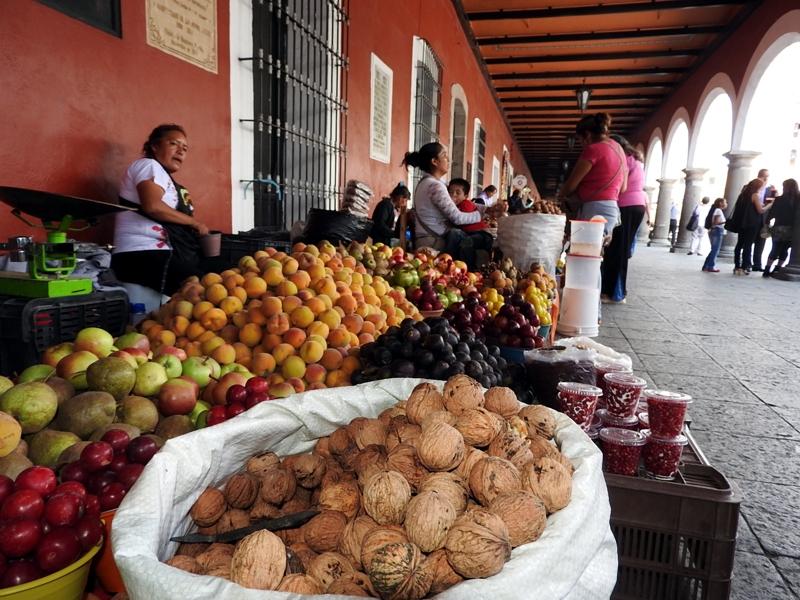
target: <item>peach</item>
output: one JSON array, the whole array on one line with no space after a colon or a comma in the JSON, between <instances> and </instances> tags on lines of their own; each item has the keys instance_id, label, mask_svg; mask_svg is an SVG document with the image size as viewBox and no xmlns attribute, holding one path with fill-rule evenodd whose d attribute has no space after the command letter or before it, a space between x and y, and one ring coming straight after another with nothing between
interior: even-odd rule
<instances>
[{"instance_id":1,"label":"peach","mask_svg":"<svg viewBox=\"0 0 800 600\"><path fill-rule=\"evenodd\" d=\"M288 276L296 273L299 268L299 264L297 260L288 256L283 262L282 271L284 275Z\"/></svg>"},{"instance_id":2,"label":"peach","mask_svg":"<svg viewBox=\"0 0 800 600\"><path fill-rule=\"evenodd\" d=\"M226 343L222 337L211 334L213 336L208 339L200 341L202 353L208 356L211 356L212 352L218 348Z\"/></svg>"},{"instance_id":3,"label":"peach","mask_svg":"<svg viewBox=\"0 0 800 600\"><path fill-rule=\"evenodd\" d=\"M272 353L277 365L283 365L287 358L296 354L296 351L294 347L287 343L280 343L273 349Z\"/></svg>"},{"instance_id":4,"label":"peach","mask_svg":"<svg viewBox=\"0 0 800 600\"><path fill-rule=\"evenodd\" d=\"M352 346L358 346L360 345L359 341L359 337L356 333L348 332L349 338L349 345Z\"/></svg>"},{"instance_id":5,"label":"peach","mask_svg":"<svg viewBox=\"0 0 800 600\"><path fill-rule=\"evenodd\" d=\"M177 316L182 316L188 319L192 316L192 313L194 306L192 303L187 300L181 300L174 303L173 314Z\"/></svg>"},{"instance_id":6,"label":"peach","mask_svg":"<svg viewBox=\"0 0 800 600\"><path fill-rule=\"evenodd\" d=\"M326 305L323 299L319 297L313 297L304 301L304 305L308 307L316 317L326 310Z\"/></svg>"},{"instance_id":7,"label":"peach","mask_svg":"<svg viewBox=\"0 0 800 600\"><path fill-rule=\"evenodd\" d=\"M320 361L326 348L321 344L315 340L309 340L302 344L299 350L300 356L305 362L307 364L316 363Z\"/></svg>"},{"instance_id":8,"label":"peach","mask_svg":"<svg viewBox=\"0 0 800 600\"><path fill-rule=\"evenodd\" d=\"M262 307L249 305L246 312L247 316L247 321L260 325L266 325L268 320L267 315L264 314Z\"/></svg>"},{"instance_id":9,"label":"peach","mask_svg":"<svg viewBox=\"0 0 800 600\"><path fill-rule=\"evenodd\" d=\"M265 281L270 287L274 287L278 285L284 281L284 276L280 266L269 266L262 272L262 276Z\"/></svg>"},{"instance_id":10,"label":"peach","mask_svg":"<svg viewBox=\"0 0 800 600\"><path fill-rule=\"evenodd\" d=\"M365 320L362 326L361 333L365 333L374 335L376 332L376 328L375 324L371 321Z\"/></svg>"},{"instance_id":11,"label":"peach","mask_svg":"<svg viewBox=\"0 0 800 600\"><path fill-rule=\"evenodd\" d=\"M283 334L283 341L289 344L296 349L299 349L305 342L307 337L305 331L301 329L296 327L291 327L287 332Z\"/></svg>"},{"instance_id":12,"label":"peach","mask_svg":"<svg viewBox=\"0 0 800 600\"><path fill-rule=\"evenodd\" d=\"M363 345L374 341L374 338L372 334L364 333L362 333L358 335L358 341L360 345Z\"/></svg>"},{"instance_id":13,"label":"peach","mask_svg":"<svg viewBox=\"0 0 800 600\"><path fill-rule=\"evenodd\" d=\"M301 253L305 250L306 246L307 245L301 242L296 242L292 247L292 252L295 253Z\"/></svg>"},{"instance_id":14,"label":"peach","mask_svg":"<svg viewBox=\"0 0 800 600\"><path fill-rule=\"evenodd\" d=\"M336 306L342 308L346 316L354 313L357 307L357 303L356 299L352 296L343 294L338 298L336 302Z\"/></svg>"},{"instance_id":15,"label":"peach","mask_svg":"<svg viewBox=\"0 0 800 600\"><path fill-rule=\"evenodd\" d=\"M338 328L341 324L341 316L334 309L330 309L321 314L319 320L324 323L328 325L331 330Z\"/></svg>"},{"instance_id":16,"label":"peach","mask_svg":"<svg viewBox=\"0 0 800 600\"><path fill-rule=\"evenodd\" d=\"M331 277L327 276L318 280L314 283L313 288L317 294L325 294L332 298L332 299L338 297L335 283Z\"/></svg>"},{"instance_id":17,"label":"peach","mask_svg":"<svg viewBox=\"0 0 800 600\"><path fill-rule=\"evenodd\" d=\"M343 283L349 285L352 281L350 273L348 269L341 269L341 270L334 272L334 280L338 283Z\"/></svg>"},{"instance_id":18,"label":"peach","mask_svg":"<svg viewBox=\"0 0 800 600\"><path fill-rule=\"evenodd\" d=\"M231 344L238 341L239 333L239 329L236 325L232 324L228 324L219 332L219 336L227 343Z\"/></svg>"},{"instance_id":19,"label":"peach","mask_svg":"<svg viewBox=\"0 0 800 600\"><path fill-rule=\"evenodd\" d=\"M219 274L215 273L206 273L199 282L206 288L207 288L216 283L222 283L222 278Z\"/></svg>"},{"instance_id":20,"label":"peach","mask_svg":"<svg viewBox=\"0 0 800 600\"><path fill-rule=\"evenodd\" d=\"M357 356L351 355L344 358L341 365L341 369L345 374L348 378L354 372L360 368L360 362Z\"/></svg>"},{"instance_id":21,"label":"peach","mask_svg":"<svg viewBox=\"0 0 800 600\"><path fill-rule=\"evenodd\" d=\"M329 347L343 347L349 344L350 342L349 332L343 327L339 327L335 329L332 329L329 335L327 340Z\"/></svg>"},{"instance_id":22,"label":"peach","mask_svg":"<svg viewBox=\"0 0 800 600\"><path fill-rule=\"evenodd\" d=\"M287 380L294 377L301 378L305 374L306 368L306 363L300 356L293 355L286 357L286 358L281 365L281 373Z\"/></svg>"},{"instance_id":23,"label":"peach","mask_svg":"<svg viewBox=\"0 0 800 600\"><path fill-rule=\"evenodd\" d=\"M307 306L299 306L290 313L291 323L297 327L304 328L309 326L314 320L314 314Z\"/></svg>"},{"instance_id":24,"label":"peach","mask_svg":"<svg viewBox=\"0 0 800 600\"><path fill-rule=\"evenodd\" d=\"M312 363L307 365L305 376L304 375L305 380L309 385L317 382L324 383L328 371L320 364L316 363Z\"/></svg>"},{"instance_id":25,"label":"peach","mask_svg":"<svg viewBox=\"0 0 800 600\"><path fill-rule=\"evenodd\" d=\"M206 289L206 300L213 303L215 305L219 305L222 300L228 296L228 291L223 284L219 283L215 283Z\"/></svg>"},{"instance_id":26,"label":"peach","mask_svg":"<svg viewBox=\"0 0 800 600\"><path fill-rule=\"evenodd\" d=\"M355 268L357 262L355 258L351 256L347 256L342 258L342 262L343 266L351 269Z\"/></svg>"},{"instance_id":27,"label":"peach","mask_svg":"<svg viewBox=\"0 0 800 600\"><path fill-rule=\"evenodd\" d=\"M235 351L235 362L244 366L248 368L251 366L253 353L251 351L249 347L241 342L235 342L232 344Z\"/></svg>"},{"instance_id":28,"label":"peach","mask_svg":"<svg viewBox=\"0 0 800 600\"><path fill-rule=\"evenodd\" d=\"M179 336L184 336L190 324L190 322L188 318L182 315L176 315L172 320L171 328L173 332Z\"/></svg>"},{"instance_id":29,"label":"peach","mask_svg":"<svg viewBox=\"0 0 800 600\"><path fill-rule=\"evenodd\" d=\"M262 327L253 323L249 323L238 329L238 340L250 348L254 347L260 343L263 335Z\"/></svg>"},{"instance_id":30,"label":"peach","mask_svg":"<svg viewBox=\"0 0 800 600\"><path fill-rule=\"evenodd\" d=\"M253 373L259 376L264 376L273 372L276 367L276 362L273 356L270 354L262 352L263 353L257 353L252 356L251 364L250 366Z\"/></svg>"},{"instance_id":31,"label":"peach","mask_svg":"<svg viewBox=\"0 0 800 600\"><path fill-rule=\"evenodd\" d=\"M283 312L290 314L294 309L299 307L303 305L303 300L294 294L293 296L288 296L283 298L282 301Z\"/></svg>"},{"instance_id":32,"label":"peach","mask_svg":"<svg viewBox=\"0 0 800 600\"><path fill-rule=\"evenodd\" d=\"M286 382L282 382L274 385L270 384L270 395L276 398L285 398L290 396L294 394L295 390L293 386Z\"/></svg>"},{"instance_id":33,"label":"peach","mask_svg":"<svg viewBox=\"0 0 800 600\"><path fill-rule=\"evenodd\" d=\"M338 369L343 364L343 358L342 353L337 349L333 348L329 348L324 351L322 357L319 362L326 370L330 371Z\"/></svg>"},{"instance_id":34,"label":"peach","mask_svg":"<svg viewBox=\"0 0 800 600\"><path fill-rule=\"evenodd\" d=\"M334 307L334 305L333 301L329 295L325 294L321 294L317 296L317 297L321 299L325 304L325 310L328 310Z\"/></svg>"},{"instance_id":35,"label":"peach","mask_svg":"<svg viewBox=\"0 0 800 600\"><path fill-rule=\"evenodd\" d=\"M226 365L234 363L236 360L236 352L234 347L230 344L222 344L213 350L210 356L221 365Z\"/></svg>"},{"instance_id":36,"label":"peach","mask_svg":"<svg viewBox=\"0 0 800 600\"><path fill-rule=\"evenodd\" d=\"M243 271L257 268L257 264L255 259L251 256L243 256L238 263L238 267Z\"/></svg>"},{"instance_id":37,"label":"peach","mask_svg":"<svg viewBox=\"0 0 800 600\"><path fill-rule=\"evenodd\" d=\"M236 286L230 295L237 298L244 304L247 299L247 293L245 289L240 286Z\"/></svg>"},{"instance_id":38,"label":"peach","mask_svg":"<svg viewBox=\"0 0 800 600\"><path fill-rule=\"evenodd\" d=\"M248 312L244 311L240 311L231 316L231 320L235 326L241 328L250 322L248 318ZM261 315L262 320L264 315Z\"/></svg>"},{"instance_id":39,"label":"peach","mask_svg":"<svg viewBox=\"0 0 800 600\"><path fill-rule=\"evenodd\" d=\"M277 385L281 384L285 382L285 380L281 374L276 372L272 372L268 377L268 381L270 388Z\"/></svg>"},{"instance_id":40,"label":"peach","mask_svg":"<svg viewBox=\"0 0 800 600\"><path fill-rule=\"evenodd\" d=\"M248 298L257 298L263 295L268 290L267 282L260 277L254 276L245 281L244 286L243 286L247 294Z\"/></svg>"},{"instance_id":41,"label":"peach","mask_svg":"<svg viewBox=\"0 0 800 600\"><path fill-rule=\"evenodd\" d=\"M311 283L311 279L307 272L303 270L298 270L294 273L289 275L288 279L297 286L298 290L302 290L308 287Z\"/></svg>"},{"instance_id":42,"label":"peach","mask_svg":"<svg viewBox=\"0 0 800 600\"><path fill-rule=\"evenodd\" d=\"M327 347L327 338L323 338L322 336L314 334L313 334L307 337L306 341L314 341L320 344L323 348L323 350L328 348Z\"/></svg>"},{"instance_id":43,"label":"peach","mask_svg":"<svg viewBox=\"0 0 800 600\"><path fill-rule=\"evenodd\" d=\"M214 331L219 331L227 324L228 318L225 312L219 308L212 308L205 312L200 318L201 324L207 329Z\"/></svg>"},{"instance_id":44,"label":"peach","mask_svg":"<svg viewBox=\"0 0 800 600\"><path fill-rule=\"evenodd\" d=\"M332 309L333 310L339 315L340 319L340 320L344 318L344 316L346 316L343 309L341 307L337 306Z\"/></svg>"},{"instance_id":45,"label":"peach","mask_svg":"<svg viewBox=\"0 0 800 600\"><path fill-rule=\"evenodd\" d=\"M292 296L297 294L298 290L296 285L290 281L284 279L276 288L276 293L281 296Z\"/></svg>"},{"instance_id":46,"label":"peach","mask_svg":"<svg viewBox=\"0 0 800 600\"><path fill-rule=\"evenodd\" d=\"M287 331L290 327L289 315L282 312L268 318L266 326L269 333L281 335Z\"/></svg>"},{"instance_id":47,"label":"peach","mask_svg":"<svg viewBox=\"0 0 800 600\"><path fill-rule=\"evenodd\" d=\"M283 312L282 303L281 299L277 297L273 296L263 298L262 303L260 307L261 312L267 317Z\"/></svg>"},{"instance_id":48,"label":"peach","mask_svg":"<svg viewBox=\"0 0 800 600\"><path fill-rule=\"evenodd\" d=\"M212 303L204 300L196 304L195 305L192 312L192 316L195 320L199 320L202 315L207 311L214 307Z\"/></svg>"},{"instance_id":49,"label":"peach","mask_svg":"<svg viewBox=\"0 0 800 600\"><path fill-rule=\"evenodd\" d=\"M337 294L341 295L342 294L350 294L350 289L349 284L340 280L335 283L335 287Z\"/></svg>"},{"instance_id":50,"label":"peach","mask_svg":"<svg viewBox=\"0 0 800 600\"><path fill-rule=\"evenodd\" d=\"M296 393L301 393L305 391L306 387L305 383L302 378L296 377L292 377L287 379L286 383L292 386L292 387Z\"/></svg>"},{"instance_id":51,"label":"peach","mask_svg":"<svg viewBox=\"0 0 800 600\"><path fill-rule=\"evenodd\" d=\"M307 272L308 268L316 264L317 262L317 257L310 253L306 252L300 252L295 257L298 261L300 269Z\"/></svg>"},{"instance_id":52,"label":"peach","mask_svg":"<svg viewBox=\"0 0 800 600\"><path fill-rule=\"evenodd\" d=\"M318 257L320 252L318 246L313 244L310 244L305 247L304 251L307 253L311 254L316 257Z\"/></svg>"},{"instance_id":53,"label":"peach","mask_svg":"<svg viewBox=\"0 0 800 600\"><path fill-rule=\"evenodd\" d=\"M327 324L320 321L315 321L309 325L306 331L309 336L313 335L317 335L325 339L329 336L330 329Z\"/></svg>"},{"instance_id":54,"label":"peach","mask_svg":"<svg viewBox=\"0 0 800 600\"><path fill-rule=\"evenodd\" d=\"M261 342L261 346L265 352L272 352L278 344L282 343L282 336L275 334L269 333L264 335Z\"/></svg>"},{"instance_id":55,"label":"peach","mask_svg":"<svg viewBox=\"0 0 800 600\"><path fill-rule=\"evenodd\" d=\"M309 275L311 282L313 283L321 279L325 274L324 266L320 264L316 263L315 264L308 266L306 270Z\"/></svg>"},{"instance_id":56,"label":"peach","mask_svg":"<svg viewBox=\"0 0 800 600\"><path fill-rule=\"evenodd\" d=\"M322 389L327 389L327 386L322 382L316 382L309 384L305 390L310 391Z\"/></svg>"},{"instance_id":57,"label":"peach","mask_svg":"<svg viewBox=\"0 0 800 600\"><path fill-rule=\"evenodd\" d=\"M219 306L226 314L230 316L244 309L242 301L238 298L234 296L228 296L220 301Z\"/></svg>"},{"instance_id":58,"label":"peach","mask_svg":"<svg viewBox=\"0 0 800 600\"><path fill-rule=\"evenodd\" d=\"M326 383L327 387L337 387L347 385L349 385L349 378L340 370L330 371L327 375L325 383Z\"/></svg>"},{"instance_id":59,"label":"peach","mask_svg":"<svg viewBox=\"0 0 800 600\"><path fill-rule=\"evenodd\" d=\"M342 320L342 324L351 332L356 334L360 333L363 327L364 320L361 316L354 314L350 314L345 316Z\"/></svg>"},{"instance_id":60,"label":"peach","mask_svg":"<svg viewBox=\"0 0 800 600\"><path fill-rule=\"evenodd\" d=\"M199 342L191 341L184 347L187 357L197 357L203 355Z\"/></svg>"},{"instance_id":61,"label":"peach","mask_svg":"<svg viewBox=\"0 0 800 600\"><path fill-rule=\"evenodd\" d=\"M188 339L193 341L198 339L206 330L199 322L194 321L189 324L186 331L186 336Z\"/></svg>"}]
</instances>

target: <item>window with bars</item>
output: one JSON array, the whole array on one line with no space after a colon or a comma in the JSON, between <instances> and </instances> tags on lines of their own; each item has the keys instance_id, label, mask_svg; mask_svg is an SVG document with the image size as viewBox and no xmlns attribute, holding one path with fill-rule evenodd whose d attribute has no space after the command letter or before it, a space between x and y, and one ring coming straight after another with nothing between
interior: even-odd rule
<instances>
[{"instance_id":1,"label":"window with bars","mask_svg":"<svg viewBox=\"0 0 800 600\"><path fill-rule=\"evenodd\" d=\"M475 129L473 164L474 171L472 196L476 196L482 192L483 188L485 160L486 144L486 132L481 123L476 118Z\"/></svg>"},{"instance_id":2,"label":"window with bars","mask_svg":"<svg viewBox=\"0 0 800 600\"><path fill-rule=\"evenodd\" d=\"M441 63L426 40L418 39L415 42L415 82L413 136L412 150L417 150L426 143L439 141L439 128L441 97L441 86L442 70ZM412 189L421 178L421 174L418 169L414 169L412 176Z\"/></svg>"},{"instance_id":3,"label":"window with bars","mask_svg":"<svg viewBox=\"0 0 800 600\"><path fill-rule=\"evenodd\" d=\"M310 207L334 209L338 206L344 182L346 101L347 25L348 0L272 0L253 3L254 69L254 103L255 225L264 228L289 229L294 222L305 219Z\"/></svg>"},{"instance_id":4,"label":"window with bars","mask_svg":"<svg viewBox=\"0 0 800 600\"><path fill-rule=\"evenodd\" d=\"M464 160L466 140L466 130L467 126L466 117L466 111L464 105L460 99L454 99L452 119L453 121L453 138L451 152L451 160L450 171L451 177L464 177L464 171L465 169Z\"/></svg>"}]
</instances>

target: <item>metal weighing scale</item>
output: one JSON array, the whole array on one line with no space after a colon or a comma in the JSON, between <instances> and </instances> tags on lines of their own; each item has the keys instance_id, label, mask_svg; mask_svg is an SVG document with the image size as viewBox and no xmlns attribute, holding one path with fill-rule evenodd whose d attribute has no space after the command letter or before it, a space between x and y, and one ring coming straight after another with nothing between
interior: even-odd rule
<instances>
[{"instance_id":1,"label":"metal weighing scale","mask_svg":"<svg viewBox=\"0 0 800 600\"><path fill-rule=\"evenodd\" d=\"M100 217L130 209L111 203L21 188L0 186L0 200L12 207L12 214L30 227L42 227L47 233L47 242L40 243L27 236L13 236L4 243L0 242L0 252L7 251L10 262L20 263L27 262L27 272L0 271L0 295L9 295L33 298L49 298L82 295L92 293L92 279L71 277L77 263L75 242L67 238L67 231L82 231L96 224ZM41 226L29 221L23 214L41 220Z\"/></svg>"}]
</instances>

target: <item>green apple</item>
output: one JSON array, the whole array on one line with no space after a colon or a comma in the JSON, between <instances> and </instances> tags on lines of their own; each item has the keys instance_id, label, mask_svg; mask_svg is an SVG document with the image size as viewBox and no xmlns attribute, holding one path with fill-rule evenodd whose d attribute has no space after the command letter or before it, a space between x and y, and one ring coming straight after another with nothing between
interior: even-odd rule
<instances>
[{"instance_id":1,"label":"green apple","mask_svg":"<svg viewBox=\"0 0 800 600\"><path fill-rule=\"evenodd\" d=\"M7 377L3 376L0 376L0 396L6 391L14 386L13 381Z\"/></svg>"},{"instance_id":2,"label":"green apple","mask_svg":"<svg viewBox=\"0 0 800 600\"><path fill-rule=\"evenodd\" d=\"M178 377L182 375L183 369L180 359L174 354L165 353L158 356L154 361L155 362L164 366L167 374L170 379Z\"/></svg>"},{"instance_id":3,"label":"green apple","mask_svg":"<svg viewBox=\"0 0 800 600\"><path fill-rule=\"evenodd\" d=\"M217 361L209 357L202 356L200 357L190 357L183 361L182 368L182 375L186 376L194 380L201 388L205 388L213 378L214 381L221 376L221 367Z\"/></svg>"},{"instance_id":4,"label":"green apple","mask_svg":"<svg viewBox=\"0 0 800 600\"><path fill-rule=\"evenodd\" d=\"M55 368L46 364L37 364L29 367L22 371L18 377L17 382L22 383L33 381L45 381L55 374Z\"/></svg>"},{"instance_id":5,"label":"green apple","mask_svg":"<svg viewBox=\"0 0 800 600\"><path fill-rule=\"evenodd\" d=\"M72 383L76 390L84 390L88 388L86 376L86 372L89 366L98 360L98 356L91 352L86 350L76 350L60 360L56 368L56 374Z\"/></svg>"},{"instance_id":6,"label":"green apple","mask_svg":"<svg viewBox=\"0 0 800 600\"><path fill-rule=\"evenodd\" d=\"M114 349L114 340L110 333L100 328L94 327L89 327L81 330L77 335L75 341L75 350L78 351L84 350L92 353L96 356L100 358L108 356Z\"/></svg>"},{"instance_id":7,"label":"green apple","mask_svg":"<svg viewBox=\"0 0 800 600\"><path fill-rule=\"evenodd\" d=\"M136 381L133 390L133 394L138 396L151 397L157 396L161 387L169 378L164 367L160 364L150 361L139 366L136 372Z\"/></svg>"},{"instance_id":8,"label":"green apple","mask_svg":"<svg viewBox=\"0 0 800 600\"><path fill-rule=\"evenodd\" d=\"M200 427L199 422L200 417L210 409L210 405L203 401L198 401L193 409L189 415L188 415L196 427Z\"/></svg>"},{"instance_id":9,"label":"green apple","mask_svg":"<svg viewBox=\"0 0 800 600\"><path fill-rule=\"evenodd\" d=\"M236 363L231 363L222 367L220 372L220 376L223 376L228 373L234 372L244 374L247 379L248 379L254 376L247 368L240 364Z\"/></svg>"},{"instance_id":10,"label":"green apple","mask_svg":"<svg viewBox=\"0 0 800 600\"><path fill-rule=\"evenodd\" d=\"M115 343L116 347L121 350L124 350L128 348L136 348L141 350L146 353L150 353L150 343L148 338L143 334L136 332L130 332L118 337Z\"/></svg>"}]
</instances>

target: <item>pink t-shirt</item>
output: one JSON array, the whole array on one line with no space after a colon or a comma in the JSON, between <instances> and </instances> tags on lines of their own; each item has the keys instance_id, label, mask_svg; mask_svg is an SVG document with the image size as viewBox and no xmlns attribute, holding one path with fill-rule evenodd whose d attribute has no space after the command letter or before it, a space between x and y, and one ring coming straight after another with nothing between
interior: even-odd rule
<instances>
[{"instance_id":1,"label":"pink t-shirt","mask_svg":"<svg viewBox=\"0 0 800 600\"><path fill-rule=\"evenodd\" d=\"M592 168L578 186L578 194L582 202L604 200L617 200L625 175L625 155L620 145L612 140L590 144L584 148L579 158L592 163Z\"/></svg>"},{"instance_id":2,"label":"pink t-shirt","mask_svg":"<svg viewBox=\"0 0 800 600\"><path fill-rule=\"evenodd\" d=\"M628 170L628 178L626 191L619 194L618 207L639 206L645 206L647 202L647 196L644 190L645 178L643 164L637 160L632 156L626 156L626 162Z\"/></svg>"}]
</instances>

